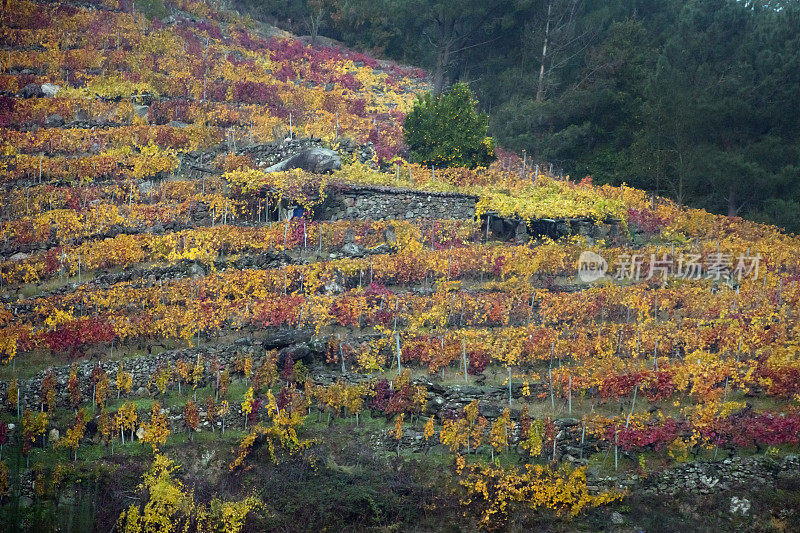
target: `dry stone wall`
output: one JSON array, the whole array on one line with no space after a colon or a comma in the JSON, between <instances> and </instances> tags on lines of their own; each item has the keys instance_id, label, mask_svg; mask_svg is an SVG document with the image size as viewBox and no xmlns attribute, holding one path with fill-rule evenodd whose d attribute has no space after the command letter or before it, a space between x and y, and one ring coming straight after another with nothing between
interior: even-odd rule
<instances>
[{"instance_id":1,"label":"dry stone wall","mask_svg":"<svg viewBox=\"0 0 800 533\"><path fill-rule=\"evenodd\" d=\"M331 194L324 204L320 214L320 219L331 220L400 220L423 219L459 219L464 220L474 218L478 197L456 193L440 193L383 187L354 187L343 188Z\"/></svg>"},{"instance_id":2,"label":"dry stone wall","mask_svg":"<svg viewBox=\"0 0 800 533\"><path fill-rule=\"evenodd\" d=\"M160 367L173 368L180 358L193 366L199 355L203 357L204 371L201 386L209 384L214 373L210 367L211 358L216 357L220 365L232 369L234 359L241 354L251 355L255 366L260 365L267 350L278 349L278 364L282 365L284 358L291 354L293 361L303 361L306 365L321 357L320 346L324 346L324 341L314 342L310 331L293 329L280 329L263 333L258 337L242 336L228 346L177 349L158 354L124 359L124 370L133 376L131 393L132 397L149 397L147 386ZM56 408L69 408L69 392L67 386L71 369L70 365L48 367L30 378L18 380L21 407L36 410L42 407L41 384L48 372L52 371L56 380ZM93 388L91 379L92 371L98 361L82 361L74 363L83 401L91 401ZM120 364L118 360L102 361L102 368L109 376L111 387L111 396L116 397L116 377ZM7 380L0 380L0 398L6 399L9 385ZM150 391L156 393L154 386Z\"/></svg>"}]
</instances>

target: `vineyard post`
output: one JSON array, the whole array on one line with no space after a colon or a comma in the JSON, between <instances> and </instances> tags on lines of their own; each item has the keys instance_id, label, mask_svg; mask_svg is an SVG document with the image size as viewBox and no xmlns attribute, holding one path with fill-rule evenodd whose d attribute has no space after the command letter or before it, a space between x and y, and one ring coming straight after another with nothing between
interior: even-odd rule
<instances>
[{"instance_id":1,"label":"vineyard post","mask_svg":"<svg viewBox=\"0 0 800 533\"><path fill-rule=\"evenodd\" d=\"M402 374L401 373L401 347L400 343L399 334L398 332L395 332L396 346L397 353L398 371L398 375Z\"/></svg>"},{"instance_id":2,"label":"vineyard post","mask_svg":"<svg viewBox=\"0 0 800 533\"><path fill-rule=\"evenodd\" d=\"M289 116L289 126L290 128L289 137L290 141L293 137L292 132L292 114L290 111Z\"/></svg>"},{"instance_id":3,"label":"vineyard post","mask_svg":"<svg viewBox=\"0 0 800 533\"><path fill-rule=\"evenodd\" d=\"M439 352L443 354L445 353L444 348L444 336L443 334L440 338L441 352ZM445 371L446 364L441 366L441 376L443 380L445 375L444 373L444 369ZM413 424L413 413L411 417L411 418Z\"/></svg>"},{"instance_id":4,"label":"vineyard post","mask_svg":"<svg viewBox=\"0 0 800 533\"><path fill-rule=\"evenodd\" d=\"M552 377L552 371L551 367L548 371L549 379L549 384L551 400L551 406L553 411L555 411L554 400L554 395Z\"/></svg>"},{"instance_id":5,"label":"vineyard post","mask_svg":"<svg viewBox=\"0 0 800 533\"><path fill-rule=\"evenodd\" d=\"M636 398L639 386L638 383L634 391L634 394L632 402L631 409L627 418L625 428L627 429L632 415L634 410Z\"/></svg>"},{"instance_id":6,"label":"vineyard post","mask_svg":"<svg viewBox=\"0 0 800 533\"><path fill-rule=\"evenodd\" d=\"M203 78L203 95L202 102L205 102L206 98L206 83L207 65L205 69L204 67ZM205 56L207 55L208 45L208 38L206 38L206 44L204 56L204 64L205 62Z\"/></svg>"},{"instance_id":7,"label":"vineyard post","mask_svg":"<svg viewBox=\"0 0 800 533\"><path fill-rule=\"evenodd\" d=\"M553 441L553 461L555 461L556 460L557 446L558 433L555 434Z\"/></svg>"},{"instance_id":8,"label":"vineyard post","mask_svg":"<svg viewBox=\"0 0 800 533\"><path fill-rule=\"evenodd\" d=\"M539 172L539 165L540 164L536 163L534 173L534 178L535 180L538 176Z\"/></svg>"},{"instance_id":9,"label":"vineyard post","mask_svg":"<svg viewBox=\"0 0 800 533\"><path fill-rule=\"evenodd\" d=\"M434 184L436 180L435 173L435 166L432 165L431 167L432 175L432 182L434 182Z\"/></svg>"},{"instance_id":10,"label":"vineyard post","mask_svg":"<svg viewBox=\"0 0 800 533\"><path fill-rule=\"evenodd\" d=\"M658 306L657 308L658 302L658 293L656 293L654 299L654 308L653 313L654 321L658 321Z\"/></svg>"},{"instance_id":11,"label":"vineyard post","mask_svg":"<svg viewBox=\"0 0 800 533\"><path fill-rule=\"evenodd\" d=\"M723 399L723 407L726 402L728 386L728 377L726 377L725 382L724 392Z\"/></svg>"},{"instance_id":12,"label":"vineyard post","mask_svg":"<svg viewBox=\"0 0 800 533\"><path fill-rule=\"evenodd\" d=\"M728 377L726 377L725 382L725 386L723 398L722 407L724 410L724 405L726 402L728 386ZM719 440L719 436L718 434L717 439L715 444L714 455L714 459L718 458L717 457ZM738 361L738 357L737 355L737 359Z\"/></svg>"},{"instance_id":13,"label":"vineyard post","mask_svg":"<svg viewBox=\"0 0 800 533\"><path fill-rule=\"evenodd\" d=\"M618 469L618 434L619 430L617 428L615 431L615 438L614 457L614 461L615 471L619 470Z\"/></svg>"},{"instance_id":14,"label":"vineyard post","mask_svg":"<svg viewBox=\"0 0 800 533\"><path fill-rule=\"evenodd\" d=\"M525 180L526 178L526 173L527 157L527 153L525 149L522 150L523 154L523 162L522 175L522 179Z\"/></svg>"},{"instance_id":15,"label":"vineyard post","mask_svg":"<svg viewBox=\"0 0 800 533\"><path fill-rule=\"evenodd\" d=\"M468 375L467 371L468 365L467 367L466 351L465 338L462 338L462 359L464 370L465 384L468 383L467 375Z\"/></svg>"},{"instance_id":16,"label":"vineyard post","mask_svg":"<svg viewBox=\"0 0 800 533\"><path fill-rule=\"evenodd\" d=\"M641 331L637 326L637 332L636 351L637 358L640 352L640 337Z\"/></svg>"},{"instance_id":17,"label":"vineyard post","mask_svg":"<svg viewBox=\"0 0 800 533\"><path fill-rule=\"evenodd\" d=\"M532 319L532 318L534 306L536 291L535 293L535 289L532 293L532 295L530 309L528 320L529 325Z\"/></svg>"},{"instance_id":18,"label":"vineyard post","mask_svg":"<svg viewBox=\"0 0 800 533\"><path fill-rule=\"evenodd\" d=\"M658 371L657 351L658 345L658 338L655 339L654 349L654 353L653 357L654 363L654 371Z\"/></svg>"},{"instance_id":19,"label":"vineyard post","mask_svg":"<svg viewBox=\"0 0 800 533\"><path fill-rule=\"evenodd\" d=\"M568 402L568 412L571 416L572 410L572 398L571 387L572 381L572 377L570 374L569 379L569 384L568 389L569 387Z\"/></svg>"},{"instance_id":20,"label":"vineyard post","mask_svg":"<svg viewBox=\"0 0 800 533\"><path fill-rule=\"evenodd\" d=\"M508 380L509 403L509 408L511 407L512 397L512 388L511 384L512 378L511 366L509 362L508 371L509 375Z\"/></svg>"},{"instance_id":21,"label":"vineyard post","mask_svg":"<svg viewBox=\"0 0 800 533\"><path fill-rule=\"evenodd\" d=\"M485 242L488 243L489 233L489 228L491 219L491 215L489 214L487 214L486 223L486 235Z\"/></svg>"}]
</instances>

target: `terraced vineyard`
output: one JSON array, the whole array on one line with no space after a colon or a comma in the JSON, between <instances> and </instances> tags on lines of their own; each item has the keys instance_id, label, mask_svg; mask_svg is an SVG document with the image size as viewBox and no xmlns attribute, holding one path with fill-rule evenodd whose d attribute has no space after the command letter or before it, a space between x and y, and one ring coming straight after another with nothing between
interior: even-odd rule
<instances>
[{"instance_id":1,"label":"terraced vineyard","mask_svg":"<svg viewBox=\"0 0 800 533\"><path fill-rule=\"evenodd\" d=\"M0 520L7 529L202 530L414 529L647 528L791 530L797 526L800 375L800 240L771 227L690 209L628 187L600 186L553 176L505 151L489 169L429 169L405 161L401 120L425 85L425 73L338 48L313 47L236 14L196 2L170 2L167 20L150 20L123 1L76 3L11 1L1 30L0 319ZM269 168L297 154L322 154L333 172ZM719 499L730 513L704 514L696 509ZM775 501L760 500L761 491L781 491ZM683 496L699 507L675 509Z\"/></svg>"}]
</instances>

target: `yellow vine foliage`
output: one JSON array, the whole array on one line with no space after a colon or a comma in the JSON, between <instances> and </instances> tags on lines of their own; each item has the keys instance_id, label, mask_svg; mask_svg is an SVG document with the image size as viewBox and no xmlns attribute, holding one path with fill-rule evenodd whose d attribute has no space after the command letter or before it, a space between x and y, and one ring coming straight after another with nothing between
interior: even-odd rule
<instances>
[{"instance_id":1,"label":"yellow vine foliage","mask_svg":"<svg viewBox=\"0 0 800 533\"><path fill-rule=\"evenodd\" d=\"M149 422L143 425L144 433L142 440L151 444L154 453L158 453L159 448L165 444L166 440L170 433L167 415L163 412L159 402L155 402L151 409L151 417Z\"/></svg>"},{"instance_id":2,"label":"yellow vine foliage","mask_svg":"<svg viewBox=\"0 0 800 533\"><path fill-rule=\"evenodd\" d=\"M240 501L226 501L214 498L209 504L198 503L195 499L193 491L187 489L183 483L175 477L175 473L180 467L165 455L157 453L150 468L144 475L138 489L143 495L144 503L134 503L121 513L117 521L117 529L125 533L164 533L186 531L191 527L198 531L221 531L239 533L246 517L249 513L263 508L263 503L254 496L249 496Z\"/></svg>"},{"instance_id":3,"label":"yellow vine foliage","mask_svg":"<svg viewBox=\"0 0 800 533\"><path fill-rule=\"evenodd\" d=\"M504 468L479 463L467 464L460 455L455 463L460 486L466 491L460 503L473 509L477 514L480 527L487 530L496 530L504 527L513 511L518 510L534 511L551 510L559 514L574 517L586 508L596 507L622 498L623 492L605 492L595 495L589 493L584 467L574 469L565 465L558 469L537 465L527 465L521 470Z\"/></svg>"}]
</instances>

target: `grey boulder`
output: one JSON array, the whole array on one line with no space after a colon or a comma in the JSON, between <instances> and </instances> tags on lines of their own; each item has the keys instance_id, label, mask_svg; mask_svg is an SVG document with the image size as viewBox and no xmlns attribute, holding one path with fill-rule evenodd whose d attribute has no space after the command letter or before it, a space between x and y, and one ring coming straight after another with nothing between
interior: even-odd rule
<instances>
[{"instance_id":1,"label":"grey boulder","mask_svg":"<svg viewBox=\"0 0 800 533\"><path fill-rule=\"evenodd\" d=\"M53 97L57 94L60 89L60 86L55 84L49 83L45 83L41 85L41 90L43 94L47 97Z\"/></svg>"},{"instance_id":2,"label":"grey boulder","mask_svg":"<svg viewBox=\"0 0 800 533\"><path fill-rule=\"evenodd\" d=\"M335 151L323 148L316 147L302 151L264 170L268 173L290 170L297 168L313 173L323 173L335 171L341 168L341 159Z\"/></svg>"},{"instance_id":3,"label":"grey boulder","mask_svg":"<svg viewBox=\"0 0 800 533\"><path fill-rule=\"evenodd\" d=\"M40 85L34 83L30 83L23 87L18 94L23 98L27 98L42 97L44 94L41 89Z\"/></svg>"}]
</instances>

